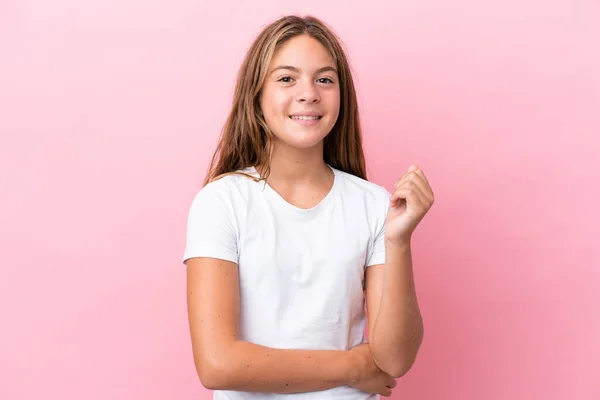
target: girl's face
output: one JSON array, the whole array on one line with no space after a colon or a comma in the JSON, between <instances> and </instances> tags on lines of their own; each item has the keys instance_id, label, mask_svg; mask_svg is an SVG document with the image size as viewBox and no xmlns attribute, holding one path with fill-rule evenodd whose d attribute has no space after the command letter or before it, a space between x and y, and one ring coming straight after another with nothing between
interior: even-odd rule
<instances>
[{"instance_id":1,"label":"girl's face","mask_svg":"<svg viewBox=\"0 0 600 400\"><path fill-rule=\"evenodd\" d=\"M277 140L296 148L306 149L318 145L329 133L337 121L340 105L340 88L335 62L324 47L315 39L307 35L300 35L289 40L272 57L260 98L260 106L267 124Z\"/></svg>"}]
</instances>

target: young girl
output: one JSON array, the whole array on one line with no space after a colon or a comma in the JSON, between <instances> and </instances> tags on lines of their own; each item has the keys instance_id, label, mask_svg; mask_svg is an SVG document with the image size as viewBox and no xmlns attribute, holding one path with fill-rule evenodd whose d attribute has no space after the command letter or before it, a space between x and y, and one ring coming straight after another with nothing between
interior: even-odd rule
<instances>
[{"instance_id":1,"label":"young girl","mask_svg":"<svg viewBox=\"0 0 600 400\"><path fill-rule=\"evenodd\" d=\"M195 365L203 386L215 390L214 399L374 399L378 395L389 396L397 378L410 370L422 341L423 325L414 288L410 242L413 230L433 204L433 193L422 171L413 165L396 183L393 194L366 179L356 95L347 59L333 32L316 18L289 16L268 25L252 45L239 72L233 105L203 188L195 195L189 210L184 261L187 266L188 312ZM368 344L363 338L368 316Z\"/></svg>"}]
</instances>

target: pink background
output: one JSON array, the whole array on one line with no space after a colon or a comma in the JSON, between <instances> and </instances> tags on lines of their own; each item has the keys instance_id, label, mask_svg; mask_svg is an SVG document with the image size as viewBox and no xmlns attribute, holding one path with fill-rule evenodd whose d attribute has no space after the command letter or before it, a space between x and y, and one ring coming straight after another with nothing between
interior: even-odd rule
<instances>
[{"instance_id":1,"label":"pink background","mask_svg":"<svg viewBox=\"0 0 600 400\"><path fill-rule=\"evenodd\" d=\"M414 242L416 280L426 327L425 341L415 366L399 383L393 399L600 400L600 225L598 207L600 172L600 4L593 0L402 1L330 2L308 0L286 8L277 1L222 1L58 0L54 2L5 0L0 3L0 320L0 398L57 400L210 399L194 372L186 317L184 268L181 263L187 207L198 188L229 106L236 71L248 45L264 24L285 13L315 14L331 24L346 42L356 76L362 110L371 180L389 187L413 162L423 167L435 190L437 202L418 230Z\"/></svg>"}]
</instances>

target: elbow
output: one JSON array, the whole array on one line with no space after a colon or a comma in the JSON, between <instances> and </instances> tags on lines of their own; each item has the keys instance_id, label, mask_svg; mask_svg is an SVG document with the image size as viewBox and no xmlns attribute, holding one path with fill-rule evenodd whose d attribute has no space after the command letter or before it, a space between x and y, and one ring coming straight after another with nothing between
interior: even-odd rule
<instances>
[{"instance_id":1,"label":"elbow","mask_svg":"<svg viewBox=\"0 0 600 400\"><path fill-rule=\"evenodd\" d=\"M210 365L204 364L201 368L197 368L198 375L202 386L209 390L229 390L229 374L227 369L220 365Z\"/></svg>"},{"instance_id":2,"label":"elbow","mask_svg":"<svg viewBox=\"0 0 600 400\"><path fill-rule=\"evenodd\" d=\"M392 361L388 363L390 365L385 365L379 368L384 372L390 376L397 379L402 377L412 368L413 362L406 360L400 360L402 359L396 361Z\"/></svg>"},{"instance_id":3,"label":"elbow","mask_svg":"<svg viewBox=\"0 0 600 400\"><path fill-rule=\"evenodd\" d=\"M224 383L225 379L222 371L204 366L202 368L198 368L198 375L201 383L203 387L209 390L221 390L225 387Z\"/></svg>"},{"instance_id":4,"label":"elbow","mask_svg":"<svg viewBox=\"0 0 600 400\"><path fill-rule=\"evenodd\" d=\"M409 360L404 357L400 356L389 356L382 358L373 357L375 363L380 370L385 373L394 378L399 378L403 376L411 369L414 360Z\"/></svg>"},{"instance_id":5,"label":"elbow","mask_svg":"<svg viewBox=\"0 0 600 400\"><path fill-rule=\"evenodd\" d=\"M394 378L399 378L407 374L411 369L415 363L422 339L420 338L409 346L405 345L399 347L392 351L390 347L380 348L376 347L373 353L373 357L376 364L383 372Z\"/></svg>"},{"instance_id":6,"label":"elbow","mask_svg":"<svg viewBox=\"0 0 600 400\"><path fill-rule=\"evenodd\" d=\"M203 357L195 361L196 370L202 386L209 390L229 390L231 370L222 360L227 358L218 356L213 358Z\"/></svg>"}]
</instances>

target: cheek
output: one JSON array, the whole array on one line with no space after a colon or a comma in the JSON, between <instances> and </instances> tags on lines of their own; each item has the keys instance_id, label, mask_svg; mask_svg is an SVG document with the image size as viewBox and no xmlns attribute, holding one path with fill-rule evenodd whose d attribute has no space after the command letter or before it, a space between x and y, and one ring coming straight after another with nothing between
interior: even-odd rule
<instances>
[{"instance_id":1,"label":"cheek","mask_svg":"<svg viewBox=\"0 0 600 400\"><path fill-rule=\"evenodd\" d=\"M289 108L290 102L288 97L281 93L275 92L265 93L265 97L264 97L262 102L263 112L273 117L279 117L283 114L286 114Z\"/></svg>"},{"instance_id":2,"label":"cheek","mask_svg":"<svg viewBox=\"0 0 600 400\"><path fill-rule=\"evenodd\" d=\"M339 92L330 92L332 93L328 93L327 102L330 112L335 113L339 113L340 105L340 96Z\"/></svg>"},{"instance_id":3,"label":"cheek","mask_svg":"<svg viewBox=\"0 0 600 400\"><path fill-rule=\"evenodd\" d=\"M286 111L287 113L288 107L284 97L275 91L265 92L264 96L261 100L261 109L262 109L265 121L270 128L274 133L280 130L277 127L283 124L283 115L287 116Z\"/></svg>"},{"instance_id":4,"label":"cheek","mask_svg":"<svg viewBox=\"0 0 600 400\"><path fill-rule=\"evenodd\" d=\"M287 116L287 112L289 112L289 109L291 101L290 96L285 93L276 93L273 98L273 105L276 112L280 114L284 112Z\"/></svg>"}]
</instances>

